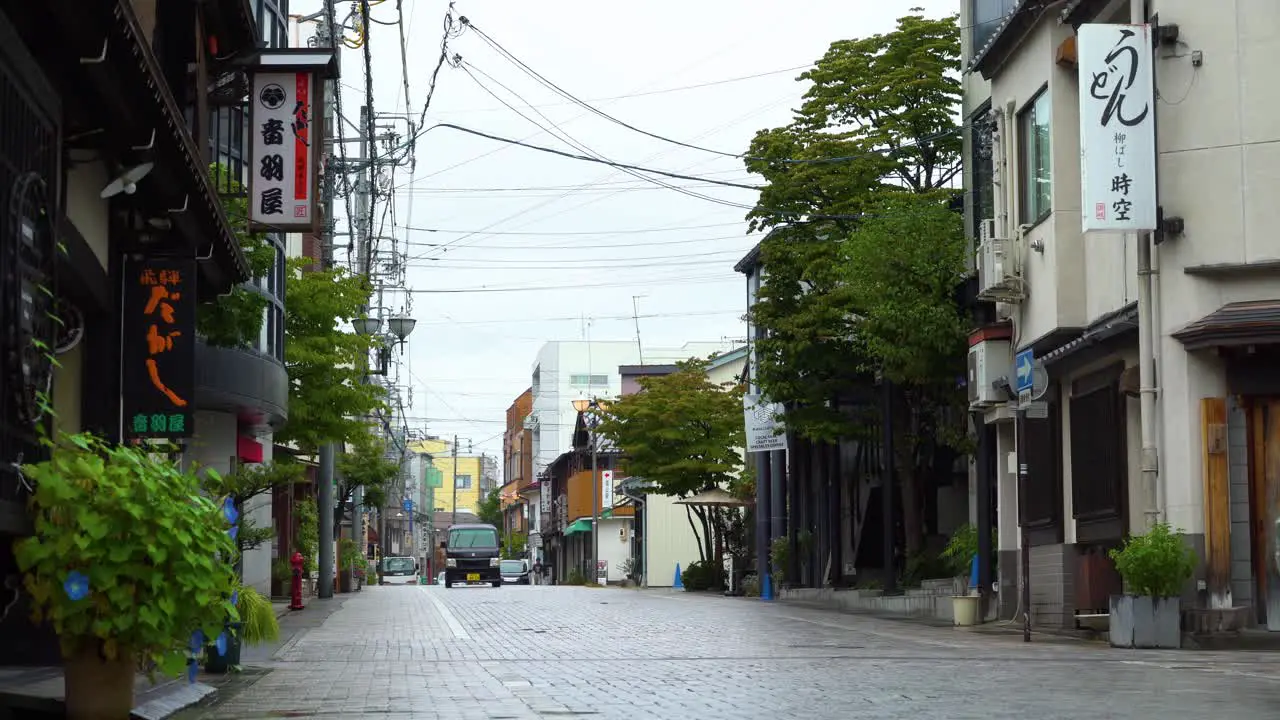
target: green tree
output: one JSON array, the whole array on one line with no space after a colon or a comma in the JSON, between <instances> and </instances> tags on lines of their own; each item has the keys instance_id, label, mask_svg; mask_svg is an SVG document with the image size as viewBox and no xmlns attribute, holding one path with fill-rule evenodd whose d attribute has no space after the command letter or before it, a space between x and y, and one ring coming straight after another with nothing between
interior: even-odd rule
<instances>
[{"instance_id":1,"label":"green tree","mask_svg":"<svg viewBox=\"0 0 1280 720\"><path fill-rule=\"evenodd\" d=\"M826 403L864 381L865 363L855 362L867 352L853 325L859 310L841 268L841 242L876 208L881 195L906 191L931 195L943 193L960 169L961 139L955 117L961 95L959 76L959 30L956 16L928 19L914 9L889 33L833 43L822 59L799 79L811 83L790 125L758 132L751 144L745 166L767 179L756 207L747 215L753 229L772 229L761 250L768 277L752 310L753 321L768 334L757 344L757 381L769 398L788 403L788 426L793 432L818 441L833 441L854 431L850 417Z\"/></svg>"},{"instance_id":2,"label":"green tree","mask_svg":"<svg viewBox=\"0 0 1280 720\"><path fill-rule=\"evenodd\" d=\"M488 523L500 528L502 527L503 523L500 492L497 488L489 492L484 498L480 500L477 510L477 515L481 523Z\"/></svg>"},{"instance_id":3,"label":"green tree","mask_svg":"<svg viewBox=\"0 0 1280 720\"><path fill-rule=\"evenodd\" d=\"M210 345L222 347L248 347L259 338L268 300L260 293L246 286L237 286L229 294L197 305L197 332ZM254 277L259 278L268 276L273 269L276 258L276 247L262 234L248 232L248 200L240 182L230 177L228 168L221 164L212 164L209 169L215 187L228 190L222 195L221 203Z\"/></svg>"},{"instance_id":4,"label":"green tree","mask_svg":"<svg viewBox=\"0 0 1280 720\"><path fill-rule=\"evenodd\" d=\"M385 508L393 485L400 473L400 463L388 454L388 442L365 425L362 432L349 439L345 452L336 458L337 487L335 493L334 527L341 527L342 520L349 511L357 489L363 490L363 506L374 508Z\"/></svg>"},{"instance_id":5,"label":"green tree","mask_svg":"<svg viewBox=\"0 0 1280 720\"><path fill-rule=\"evenodd\" d=\"M294 442L303 454L314 454L323 443L350 444L369 433L368 419L384 408L385 390L377 385L364 382L365 368L369 352L377 339L343 331L339 326L361 315L369 295L367 280L339 268L308 272L301 270L313 262L310 258L290 259L286 277L285 360L290 379L289 419L276 435L276 442Z\"/></svg>"},{"instance_id":6,"label":"green tree","mask_svg":"<svg viewBox=\"0 0 1280 720\"><path fill-rule=\"evenodd\" d=\"M273 462L267 464L241 466L231 473L224 475L209 473L202 476L202 488L211 498L231 498L239 512L237 538L237 563L246 551L251 550L274 537L275 531L271 526L259 527L250 517L246 509L250 501L279 487L287 487L304 479L303 467L296 463L285 461Z\"/></svg>"},{"instance_id":7,"label":"green tree","mask_svg":"<svg viewBox=\"0 0 1280 720\"><path fill-rule=\"evenodd\" d=\"M658 494L686 498L710 489L732 487L742 468L741 448L745 442L741 385L723 387L712 382L706 375L707 361L693 360L680 363L677 371L669 375L640 378L641 391L621 398L602 410L598 432L620 450L627 472L654 482ZM704 560L713 555L712 529L718 518L705 507L685 506L701 525L700 552Z\"/></svg>"},{"instance_id":8,"label":"green tree","mask_svg":"<svg viewBox=\"0 0 1280 720\"><path fill-rule=\"evenodd\" d=\"M753 227L772 230L762 244L762 258L768 277L752 309L752 319L767 335L757 343L757 381L768 398L788 404L788 428L802 437L825 443L856 435L867 419L830 403L882 373L901 387L895 432L908 554L918 550L922 534L917 481L935 455L927 451L956 441L955 415L946 411L958 396L957 380L963 373L963 319L952 296L964 273L964 244L960 217L947 209L955 191L949 187L960 170L962 140L956 118L960 100L960 34L956 16L927 19L916 8L888 33L833 43L823 58L799 78L811 83L790 125L757 133L745 165L767 179L757 206L747 215Z\"/></svg>"}]
</instances>

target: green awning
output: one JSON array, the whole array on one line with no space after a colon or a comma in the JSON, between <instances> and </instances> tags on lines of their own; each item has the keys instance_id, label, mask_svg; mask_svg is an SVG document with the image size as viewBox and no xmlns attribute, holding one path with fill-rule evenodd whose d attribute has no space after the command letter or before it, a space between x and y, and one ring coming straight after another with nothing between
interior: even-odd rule
<instances>
[{"instance_id":1,"label":"green awning","mask_svg":"<svg viewBox=\"0 0 1280 720\"><path fill-rule=\"evenodd\" d=\"M590 532L592 525L592 520L584 518L577 520L564 530L563 535L566 536L581 532Z\"/></svg>"}]
</instances>

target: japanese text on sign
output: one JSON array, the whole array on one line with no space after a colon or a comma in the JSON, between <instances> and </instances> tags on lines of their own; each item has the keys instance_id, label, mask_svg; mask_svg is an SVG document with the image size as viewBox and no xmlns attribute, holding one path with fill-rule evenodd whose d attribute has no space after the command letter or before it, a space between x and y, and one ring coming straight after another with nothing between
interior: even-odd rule
<instances>
[{"instance_id":1,"label":"japanese text on sign","mask_svg":"<svg viewBox=\"0 0 1280 720\"><path fill-rule=\"evenodd\" d=\"M1127 232L1154 230L1156 226L1155 145L1155 112L1150 25L1085 24L1078 31L1082 181L1082 231Z\"/></svg>"},{"instance_id":2,"label":"japanese text on sign","mask_svg":"<svg viewBox=\"0 0 1280 720\"><path fill-rule=\"evenodd\" d=\"M130 437L182 437L192 434L190 405L194 384L195 264L192 260L156 259L141 261L128 270L123 318L123 343L122 352L123 374L122 401L124 406L125 434Z\"/></svg>"},{"instance_id":3,"label":"japanese text on sign","mask_svg":"<svg viewBox=\"0 0 1280 720\"><path fill-rule=\"evenodd\" d=\"M251 222L259 229L286 230L308 230L312 224L314 207L313 188L315 157L311 147L314 75L308 72L255 73L251 100L253 157L250 182L251 192L250 204Z\"/></svg>"}]
</instances>

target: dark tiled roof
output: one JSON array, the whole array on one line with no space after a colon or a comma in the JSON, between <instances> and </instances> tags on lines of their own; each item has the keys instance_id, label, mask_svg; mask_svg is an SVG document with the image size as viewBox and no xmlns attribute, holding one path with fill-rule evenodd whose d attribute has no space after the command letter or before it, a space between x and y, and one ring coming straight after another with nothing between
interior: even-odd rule
<instances>
[{"instance_id":1,"label":"dark tiled roof","mask_svg":"<svg viewBox=\"0 0 1280 720\"><path fill-rule=\"evenodd\" d=\"M1230 346L1269 344L1280 344L1280 300L1267 300L1230 303L1171 334L1189 349Z\"/></svg>"}]
</instances>

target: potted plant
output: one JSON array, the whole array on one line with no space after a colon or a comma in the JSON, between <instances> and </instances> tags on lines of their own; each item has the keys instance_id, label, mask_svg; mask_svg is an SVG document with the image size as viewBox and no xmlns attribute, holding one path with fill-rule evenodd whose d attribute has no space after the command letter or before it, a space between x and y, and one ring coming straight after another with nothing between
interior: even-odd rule
<instances>
[{"instance_id":1,"label":"potted plant","mask_svg":"<svg viewBox=\"0 0 1280 720\"><path fill-rule=\"evenodd\" d=\"M132 707L136 669L145 666L177 677L186 667L193 682L204 637L221 637L226 617L237 618L232 597L237 581L229 560L235 554L234 519L220 503L201 494L198 478L152 446L145 448L113 445L84 432L48 442L50 459L20 468L35 487L31 500L35 534L15 544L15 554L39 621L48 621L58 635L65 660L65 690L67 718L128 718Z\"/></svg>"},{"instance_id":2,"label":"potted plant","mask_svg":"<svg viewBox=\"0 0 1280 720\"><path fill-rule=\"evenodd\" d=\"M953 618L955 625L965 627L976 625L978 621L980 599L972 587L966 591L969 580L970 571L978 555L978 531L972 524L965 524L955 531L939 557L952 572L955 578L955 592L952 596Z\"/></svg>"},{"instance_id":3,"label":"potted plant","mask_svg":"<svg viewBox=\"0 0 1280 720\"><path fill-rule=\"evenodd\" d=\"M1183 541L1180 535L1164 523L1156 523L1146 534L1129 537L1122 547L1108 552L1124 582L1127 593L1110 597L1109 638L1111 646L1131 648L1181 648L1180 597L1184 585L1194 574L1195 560L1193 552Z\"/></svg>"},{"instance_id":4,"label":"potted plant","mask_svg":"<svg viewBox=\"0 0 1280 720\"><path fill-rule=\"evenodd\" d=\"M343 538L338 542L338 576L340 592L352 592L355 588L354 574L357 566L357 561L362 557L358 545L353 539Z\"/></svg>"},{"instance_id":5,"label":"potted plant","mask_svg":"<svg viewBox=\"0 0 1280 720\"><path fill-rule=\"evenodd\" d=\"M227 632L215 642L205 645L205 670L212 673L224 673L239 667L242 646L276 641L279 637L279 625L271 601L252 587L242 586L234 594L236 601L236 619L227 623Z\"/></svg>"}]
</instances>

